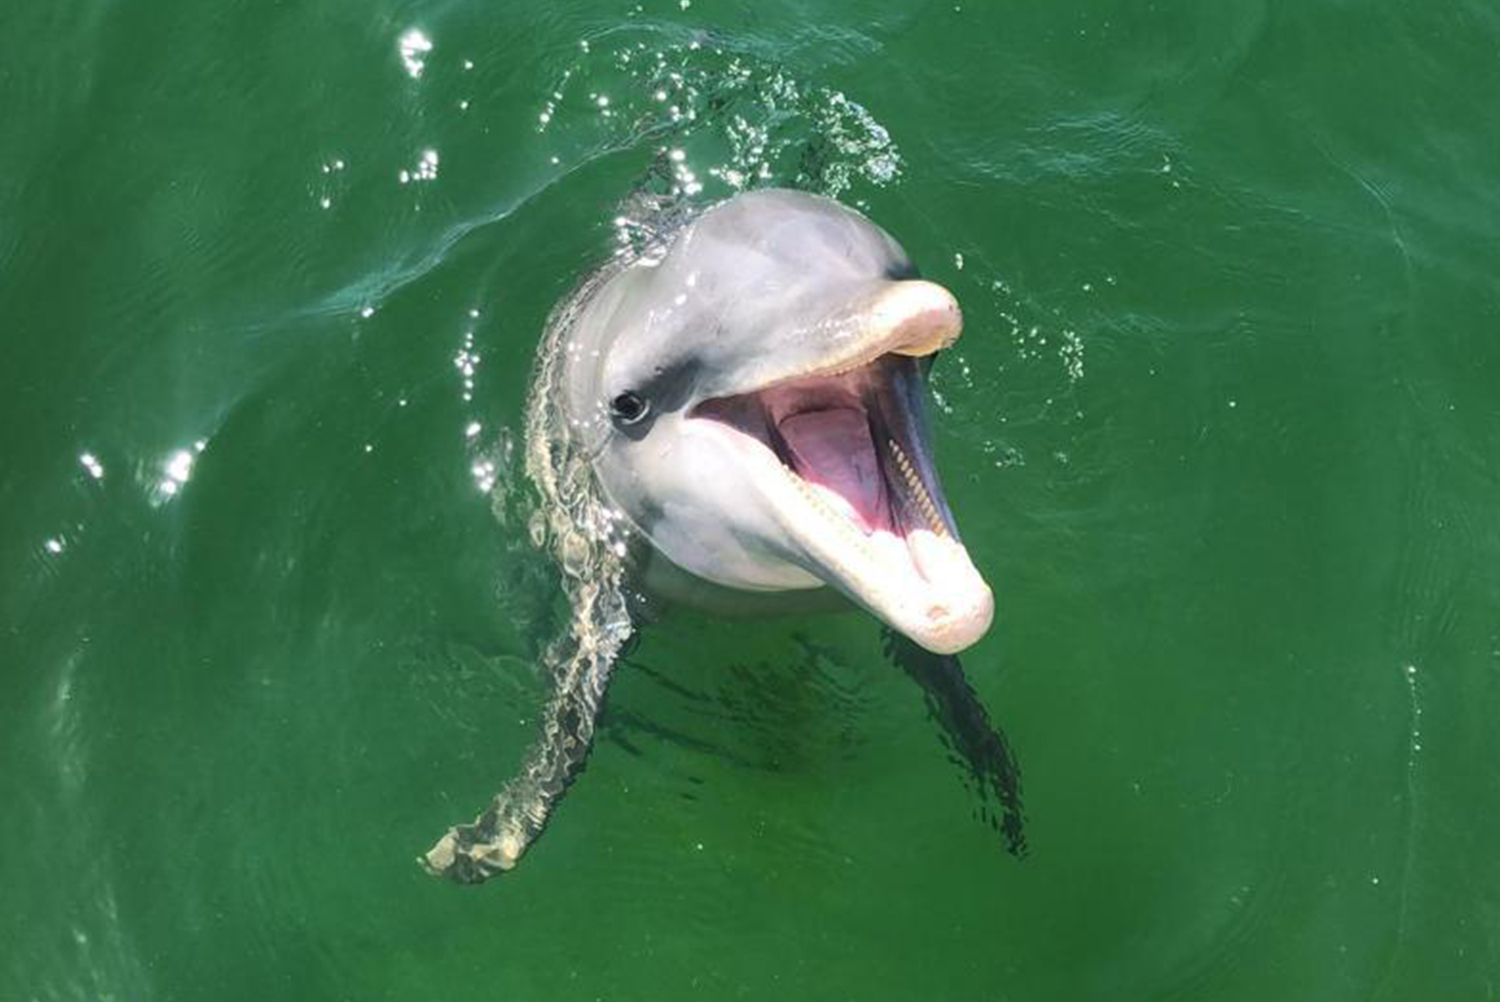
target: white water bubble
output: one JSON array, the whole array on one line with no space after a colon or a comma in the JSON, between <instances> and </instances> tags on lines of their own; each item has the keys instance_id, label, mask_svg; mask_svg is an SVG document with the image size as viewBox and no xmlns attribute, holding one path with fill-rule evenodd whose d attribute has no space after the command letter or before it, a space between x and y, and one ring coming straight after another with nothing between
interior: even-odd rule
<instances>
[{"instance_id":1,"label":"white water bubble","mask_svg":"<svg viewBox=\"0 0 1500 1002\"><path fill-rule=\"evenodd\" d=\"M176 450L164 462L162 468L163 475L156 486L159 501L169 499L176 496L191 478L197 454L203 450L196 442L193 450L185 448Z\"/></svg>"},{"instance_id":2,"label":"white water bubble","mask_svg":"<svg viewBox=\"0 0 1500 1002\"><path fill-rule=\"evenodd\" d=\"M183 449L174 453L165 466L167 477L180 483L185 483L190 479L195 458L193 453Z\"/></svg>"},{"instance_id":3,"label":"white water bubble","mask_svg":"<svg viewBox=\"0 0 1500 1002\"><path fill-rule=\"evenodd\" d=\"M471 474L475 480L476 486L481 493L488 494L493 490L497 479L497 472L495 464L487 459L476 463L471 466Z\"/></svg>"},{"instance_id":4,"label":"white water bubble","mask_svg":"<svg viewBox=\"0 0 1500 1002\"><path fill-rule=\"evenodd\" d=\"M421 29L413 27L403 34L398 43L401 59L407 73L414 79L420 78L426 66L425 56L433 50L433 42Z\"/></svg>"},{"instance_id":5,"label":"white water bubble","mask_svg":"<svg viewBox=\"0 0 1500 1002\"><path fill-rule=\"evenodd\" d=\"M427 149L422 153L414 175L415 180L433 180L438 176L439 154L435 149Z\"/></svg>"},{"instance_id":6,"label":"white water bubble","mask_svg":"<svg viewBox=\"0 0 1500 1002\"><path fill-rule=\"evenodd\" d=\"M398 178L401 184L430 181L437 179L440 161L440 157L437 150L430 148L422 151L414 168L410 169L403 169L398 172Z\"/></svg>"}]
</instances>

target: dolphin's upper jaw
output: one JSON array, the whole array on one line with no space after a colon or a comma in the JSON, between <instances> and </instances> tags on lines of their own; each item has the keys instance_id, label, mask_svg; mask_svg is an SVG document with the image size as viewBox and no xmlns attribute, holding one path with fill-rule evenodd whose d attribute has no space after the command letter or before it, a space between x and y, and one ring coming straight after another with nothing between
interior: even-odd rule
<instances>
[{"instance_id":1,"label":"dolphin's upper jaw","mask_svg":"<svg viewBox=\"0 0 1500 1002\"><path fill-rule=\"evenodd\" d=\"M956 299L942 286L923 280L880 281L857 284L844 307L816 317L807 318L794 337L785 338L773 351L759 355L752 364L729 366L719 379L700 388L703 399L719 399L763 391L784 383L851 372L887 355L928 357L955 343L962 329L962 315Z\"/></svg>"},{"instance_id":2,"label":"dolphin's upper jaw","mask_svg":"<svg viewBox=\"0 0 1500 1002\"><path fill-rule=\"evenodd\" d=\"M977 641L987 630L993 616L993 596L960 543L930 460L920 408L921 378L915 351L894 351L846 371L782 381L762 390L700 403L689 420L737 451L795 550L789 556L923 646L941 653L957 652ZM952 343L948 321L928 315L917 326L927 345ZM886 329L884 341L902 326L898 317Z\"/></svg>"}]
</instances>

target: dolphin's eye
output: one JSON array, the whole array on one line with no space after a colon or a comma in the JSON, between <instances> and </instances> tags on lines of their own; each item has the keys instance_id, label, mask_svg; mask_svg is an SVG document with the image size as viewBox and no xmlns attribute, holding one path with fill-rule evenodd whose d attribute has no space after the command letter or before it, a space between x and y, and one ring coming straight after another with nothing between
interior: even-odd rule
<instances>
[{"instance_id":1,"label":"dolphin's eye","mask_svg":"<svg viewBox=\"0 0 1500 1002\"><path fill-rule=\"evenodd\" d=\"M633 391L626 391L616 396L610 403L611 414L622 424L629 425L634 424L645 418L649 411L649 402Z\"/></svg>"}]
</instances>

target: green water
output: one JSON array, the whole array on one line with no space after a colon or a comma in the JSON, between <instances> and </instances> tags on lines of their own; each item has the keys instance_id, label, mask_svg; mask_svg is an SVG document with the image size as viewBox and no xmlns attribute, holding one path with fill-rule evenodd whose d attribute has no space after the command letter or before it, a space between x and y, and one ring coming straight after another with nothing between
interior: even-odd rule
<instances>
[{"instance_id":1,"label":"green water","mask_svg":"<svg viewBox=\"0 0 1500 1002\"><path fill-rule=\"evenodd\" d=\"M0 31L0 813L0 1000L500 999L1479 1000L1500 982L1500 145L1500 10L1481 0L1346 3L671 2L17 2ZM413 862L449 824L471 818L519 761L548 688L534 665L564 619L553 568L528 542L519 432L530 360L547 309L612 243L615 206L673 148L708 200L762 182L812 187L863 207L963 302L968 332L935 369L937 441L952 507L997 596L997 626L964 663L1024 768L1030 857L1017 862L982 822L913 685L883 658L875 625L861 616L732 623L681 614L649 627L616 677L592 763L519 871L476 890L431 880Z\"/></svg>"}]
</instances>

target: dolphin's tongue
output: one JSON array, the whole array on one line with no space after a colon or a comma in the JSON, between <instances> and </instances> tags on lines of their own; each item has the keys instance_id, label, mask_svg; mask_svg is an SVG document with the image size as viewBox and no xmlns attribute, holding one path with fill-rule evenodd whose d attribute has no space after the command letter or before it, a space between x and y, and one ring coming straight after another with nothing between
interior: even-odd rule
<instances>
[{"instance_id":1,"label":"dolphin's tongue","mask_svg":"<svg viewBox=\"0 0 1500 1002\"><path fill-rule=\"evenodd\" d=\"M804 411L782 419L777 427L790 452L797 473L811 485L825 489L824 499L837 506L845 508L848 515L861 523L866 532L891 528L888 507L883 498L884 482L865 411L853 408L836 408L824 410Z\"/></svg>"}]
</instances>

